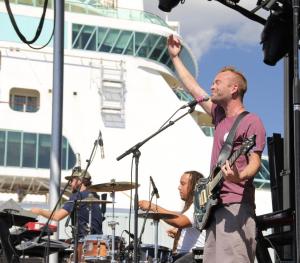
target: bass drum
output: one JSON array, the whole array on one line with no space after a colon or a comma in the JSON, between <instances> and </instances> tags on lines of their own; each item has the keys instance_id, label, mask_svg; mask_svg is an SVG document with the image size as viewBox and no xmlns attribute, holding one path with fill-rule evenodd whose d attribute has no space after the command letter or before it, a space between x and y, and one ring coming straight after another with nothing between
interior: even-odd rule
<instances>
[{"instance_id":1,"label":"bass drum","mask_svg":"<svg viewBox=\"0 0 300 263\"><path fill-rule=\"evenodd\" d=\"M155 262L154 260L155 246L151 244L140 244L138 258L139 256L139 263L150 263ZM173 262L171 249L168 248L163 246L158 246L158 250L157 261L159 263L169 263ZM133 244L130 245L130 246L125 249L124 257L124 261L120 261L123 263L133 263L134 261Z\"/></svg>"}]
</instances>

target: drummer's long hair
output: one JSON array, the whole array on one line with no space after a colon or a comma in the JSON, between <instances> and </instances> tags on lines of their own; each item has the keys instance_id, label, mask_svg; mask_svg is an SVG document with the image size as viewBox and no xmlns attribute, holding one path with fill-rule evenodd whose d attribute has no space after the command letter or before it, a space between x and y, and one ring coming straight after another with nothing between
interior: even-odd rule
<instances>
[{"instance_id":1,"label":"drummer's long hair","mask_svg":"<svg viewBox=\"0 0 300 263\"><path fill-rule=\"evenodd\" d=\"M182 212L183 213L188 210L193 202L195 188L196 184L200 178L201 178L205 177L200 173L196 171L192 170L193 171L187 171L183 173L185 174L189 174L189 179L188 192L188 196L185 202Z\"/></svg>"}]
</instances>

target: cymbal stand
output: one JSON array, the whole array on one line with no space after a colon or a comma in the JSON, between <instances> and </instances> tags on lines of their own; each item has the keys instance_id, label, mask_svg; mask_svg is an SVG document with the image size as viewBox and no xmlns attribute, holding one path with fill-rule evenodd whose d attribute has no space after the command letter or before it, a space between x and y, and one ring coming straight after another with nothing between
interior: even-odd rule
<instances>
[{"instance_id":1,"label":"cymbal stand","mask_svg":"<svg viewBox=\"0 0 300 263\"><path fill-rule=\"evenodd\" d=\"M193 112L195 107L191 107L188 111L183 114L173 121L169 119L170 120L166 125L164 124L161 128L151 135L142 141L138 143L132 147L116 158L117 161L119 161L123 158L131 153L133 154L133 158L135 159L135 180L136 186L135 190L134 211L134 235L137 236L138 234L138 175L139 159L141 155L141 153L139 150L142 145L143 145L152 138L154 137L169 127L173 125L179 120L188 114L192 112ZM137 239L134 239L134 263L138 263L138 243ZM174 115L173 113L172 118Z\"/></svg>"},{"instance_id":2,"label":"cymbal stand","mask_svg":"<svg viewBox=\"0 0 300 263\"><path fill-rule=\"evenodd\" d=\"M88 231L89 236L91 234L92 224L92 203L90 203L89 205L88 203L89 211L89 216Z\"/></svg>"},{"instance_id":3,"label":"cymbal stand","mask_svg":"<svg viewBox=\"0 0 300 263\"><path fill-rule=\"evenodd\" d=\"M92 151L88 160L86 160L87 164L83 174L82 179L84 179L87 173L87 172L95 153L98 146L98 143L101 137L101 130L99 130L98 138L94 141L94 143ZM75 248L74 253L75 263L78 263L78 253L77 249L78 245L78 226L79 228L78 221L78 215L76 215L74 216L75 220L75 231L73 231L77 234L74 234L74 246ZM80 197L78 200L81 200L80 193L80 189L82 184L82 181L81 183L77 188L77 193L78 197ZM76 200L73 208L73 210L76 205ZM74 211L76 212L76 208ZM90 226L91 228L91 223Z\"/></svg>"},{"instance_id":4,"label":"cymbal stand","mask_svg":"<svg viewBox=\"0 0 300 263\"><path fill-rule=\"evenodd\" d=\"M153 262L156 262L154 263L158 262L158 257L157 259L158 253L158 229L159 219L153 219L154 223L154 230L155 228L154 236L154 257Z\"/></svg>"},{"instance_id":5,"label":"cymbal stand","mask_svg":"<svg viewBox=\"0 0 300 263\"><path fill-rule=\"evenodd\" d=\"M108 225L111 227L112 231L112 252L111 250L112 257L111 261L112 263L114 262L118 262L116 261L115 260L115 226L120 223L117 223L119 222L114 221L115 216L114 213L115 193L115 191L113 191L111 192L112 204L113 207L112 212L113 210L112 215L112 221L108 222ZM115 180L111 180L112 182Z\"/></svg>"}]
</instances>

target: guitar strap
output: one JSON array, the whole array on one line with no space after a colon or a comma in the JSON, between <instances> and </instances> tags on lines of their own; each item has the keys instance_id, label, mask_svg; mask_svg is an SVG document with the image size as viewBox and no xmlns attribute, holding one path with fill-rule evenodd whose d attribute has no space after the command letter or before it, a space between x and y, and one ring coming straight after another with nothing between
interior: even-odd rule
<instances>
[{"instance_id":1,"label":"guitar strap","mask_svg":"<svg viewBox=\"0 0 300 263\"><path fill-rule=\"evenodd\" d=\"M246 116L249 112L247 111L245 111L239 114L231 128L231 129L221 149L216 166L220 166L221 165L230 157L232 150L233 145L233 141L238 125L244 116Z\"/></svg>"}]
</instances>

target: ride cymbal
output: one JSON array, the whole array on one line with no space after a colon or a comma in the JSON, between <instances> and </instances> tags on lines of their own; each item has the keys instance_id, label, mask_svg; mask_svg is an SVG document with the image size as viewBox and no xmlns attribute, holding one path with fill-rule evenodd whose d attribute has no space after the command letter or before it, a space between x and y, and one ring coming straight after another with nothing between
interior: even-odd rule
<instances>
[{"instance_id":1,"label":"ride cymbal","mask_svg":"<svg viewBox=\"0 0 300 263\"><path fill-rule=\"evenodd\" d=\"M107 183L92 185L87 188L87 189L92 192L109 192L124 191L128 190L133 189L137 186L136 185L135 183L127 182L109 182L111 183Z\"/></svg>"},{"instance_id":2,"label":"ride cymbal","mask_svg":"<svg viewBox=\"0 0 300 263\"><path fill-rule=\"evenodd\" d=\"M162 213L150 212L147 214L147 212L143 212L138 214L138 217L142 217L143 218L147 217L147 219L159 220L160 219L172 219L178 217L178 215L166 213Z\"/></svg>"}]
</instances>

